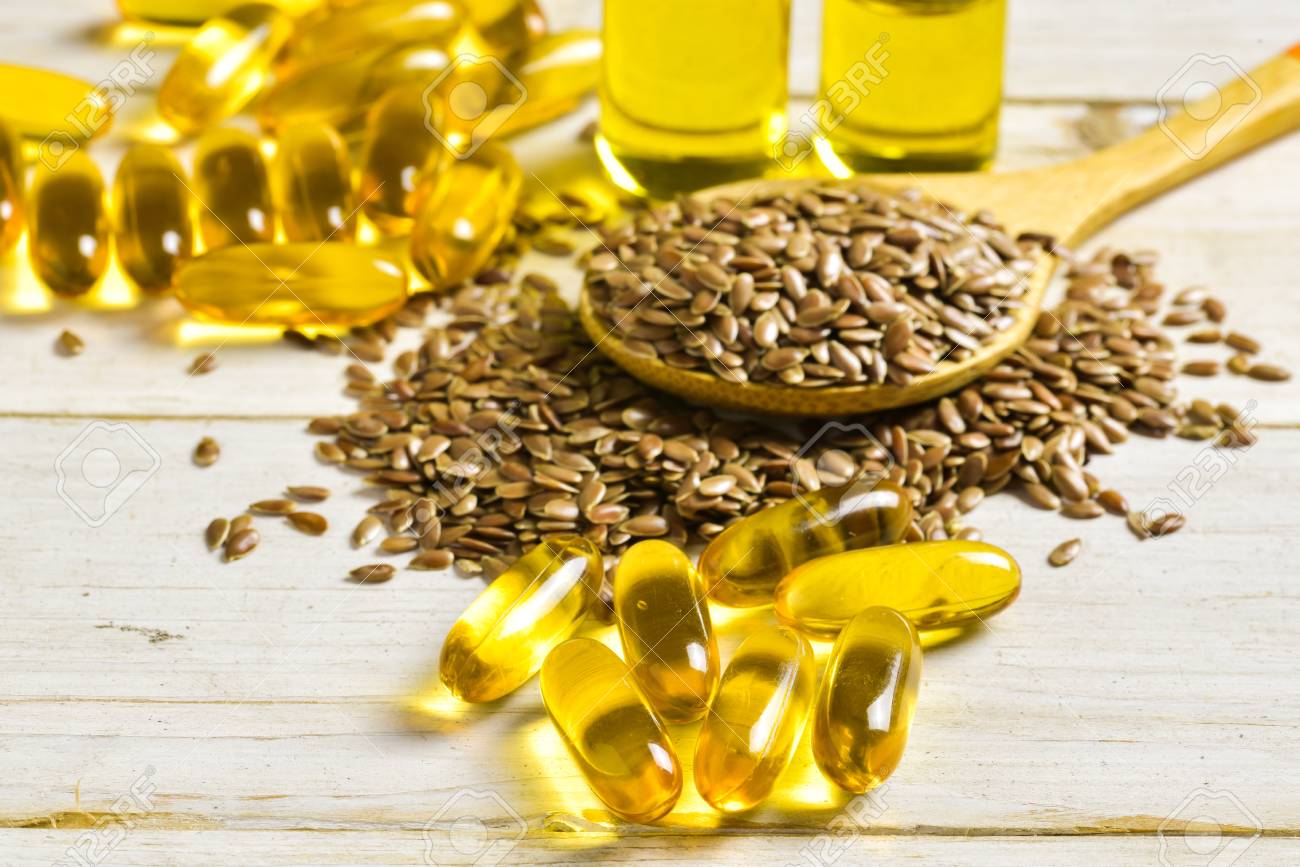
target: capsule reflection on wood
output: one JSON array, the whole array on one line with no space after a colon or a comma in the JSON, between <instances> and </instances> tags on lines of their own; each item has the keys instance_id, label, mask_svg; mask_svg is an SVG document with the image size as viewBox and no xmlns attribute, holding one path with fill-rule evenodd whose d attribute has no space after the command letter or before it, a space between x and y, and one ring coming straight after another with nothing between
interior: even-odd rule
<instances>
[{"instance_id":1,"label":"capsule reflection on wood","mask_svg":"<svg viewBox=\"0 0 1300 867\"><path fill-rule=\"evenodd\" d=\"M550 718L593 792L616 814L633 822L650 822L670 812L682 790L682 770L665 727L644 702L629 668L606 646L591 638L574 638L559 645L545 658L540 677L542 696Z\"/></svg>"},{"instance_id":2,"label":"capsule reflection on wood","mask_svg":"<svg viewBox=\"0 0 1300 867\"><path fill-rule=\"evenodd\" d=\"M481 593L453 625L443 645L440 662L440 678L452 693L466 702L487 702L501 697L520 687L540 668L549 651L574 634L598 592L603 579L603 564L599 551L582 536L549 537L521 557Z\"/></svg>"},{"instance_id":3,"label":"capsule reflection on wood","mask_svg":"<svg viewBox=\"0 0 1300 867\"><path fill-rule=\"evenodd\" d=\"M55 169L38 159L29 199L30 213L29 257L37 276L54 292L63 295L81 295L91 290L104 274L109 260L110 224L103 178L95 162L81 148Z\"/></svg>"},{"instance_id":4,"label":"capsule reflection on wood","mask_svg":"<svg viewBox=\"0 0 1300 867\"><path fill-rule=\"evenodd\" d=\"M993 615L1010 605L1018 596L1022 577L1016 561L1004 550L986 543L960 540L948 540L895 545L842 553L814 560L792 570L778 585L775 596L775 612L780 620L816 638L832 639L855 614L872 605L884 605L904 613L920 630L960 628Z\"/></svg>"},{"instance_id":5,"label":"capsule reflection on wood","mask_svg":"<svg viewBox=\"0 0 1300 867\"><path fill-rule=\"evenodd\" d=\"M870 607L853 618L836 640L819 689L813 714L813 755L824 777L847 791L861 793L879 785L892 774L902 758L915 709L922 665L922 653L918 633L910 621L899 612L883 607Z\"/></svg>"},{"instance_id":6,"label":"capsule reflection on wood","mask_svg":"<svg viewBox=\"0 0 1300 867\"><path fill-rule=\"evenodd\" d=\"M510 227L522 184L522 171L507 148L489 141L466 158L450 158L442 161L439 169L418 194L419 212L411 236L411 256L417 268L436 290L450 288L475 275L484 267Z\"/></svg>"},{"instance_id":7,"label":"capsule reflection on wood","mask_svg":"<svg viewBox=\"0 0 1300 867\"><path fill-rule=\"evenodd\" d=\"M655 539L636 543L621 556L614 583L615 613L625 658L650 706L667 722L686 723L701 717L718 682L720 662L702 579L685 553L673 544Z\"/></svg>"},{"instance_id":8,"label":"capsule reflection on wood","mask_svg":"<svg viewBox=\"0 0 1300 867\"><path fill-rule=\"evenodd\" d=\"M793 757L808 718L816 690L816 664L810 643L795 631L770 626L749 636L740 646L725 671L700 731L694 759L694 778L698 792L713 807L724 812L741 812L755 807L768 796Z\"/></svg>"},{"instance_id":9,"label":"capsule reflection on wood","mask_svg":"<svg viewBox=\"0 0 1300 867\"><path fill-rule=\"evenodd\" d=\"M194 161L194 193L198 201L198 223L205 247L210 250L236 243L249 244L273 241L275 232L275 215L266 162L256 137L244 131L232 128L218 128L208 132L199 140Z\"/></svg>"},{"instance_id":10,"label":"capsule reflection on wood","mask_svg":"<svg viewBox=\"0 0 1300 867\"><path fill-rule=\"evenodd\" d=\"M156 145L138 144L131 147L120 162L115 179L113 197L115 211L116 249L121 268L141 289L151 292L164 291L173 285L177 269L193 253L193 233L190 196L186 185L184 170L169 149Z\"/></svg>"},{"instance_id":11,"label":"capsule reflection on wood","mask_svg":"<svg viewBox=\"0 0 1300 867\"><path fill-rule=\"evenodd\" d=\"M781 505L763 509L735 523L712 540L700 557L699 566L712 599L726 605L744 607L771 604L777 584L792 568L815 558L860 548L892 543L901 539L911 519L911 503L906 493L892 481L863 479L844 486L803 494Z\"/></svg>"}]
</instances>

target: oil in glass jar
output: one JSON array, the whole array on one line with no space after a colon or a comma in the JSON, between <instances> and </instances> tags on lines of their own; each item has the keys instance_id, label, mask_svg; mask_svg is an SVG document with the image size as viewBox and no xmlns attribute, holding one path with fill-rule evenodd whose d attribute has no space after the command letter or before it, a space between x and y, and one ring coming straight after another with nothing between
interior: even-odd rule
<instances>
[{"instance_id":1,"label":"oil in glass jar","mask_svg":"<svg viewBox=\"0 0 1300 867\"><path fill-rule=\"evenodd\" d=\"M818 149L832 173L903 170L914 171L953 171L981 169L991 161L996 147L1001 97L1006 0L824 0L821 90L836 108L834 96L875 44L884 47L883 74L870 92L836 117L835 126L822 132L830 149Z\"/></svg>"},{"instance_id":2,"label":"oil in glass jar","mask_svg":"<svg viewBox=\"0 0 1300 867\"><path fill-rule=\"evenodd\" d=\"M773 148L785 133L790 0L606 0L604 7L604 54L602 63L601 114L597 150L614 183L634 193L662 197L719 183L763 175L774 167Z\"/></svg>"}]
</instances>

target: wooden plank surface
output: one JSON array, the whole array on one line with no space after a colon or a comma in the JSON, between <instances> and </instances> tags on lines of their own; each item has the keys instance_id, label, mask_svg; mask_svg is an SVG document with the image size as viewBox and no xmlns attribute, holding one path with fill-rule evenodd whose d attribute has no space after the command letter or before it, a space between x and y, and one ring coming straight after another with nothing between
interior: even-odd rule
<instances>
[{"instance_id":1,"label":"wooden plank surface","mask_svg":"<svg viewBox=\"0 0 1300 867\"><path fill-rule=\"evenodd\" d=\"M1116 518L1074 523L999 495L970 518L1026 568L1023 598L980 633L928 653L919 712L906 761L875 802L846 802L821 782L804 748L777 799L742 820L721 820L692 792L655 828L614 822L587 791L545 720L534 683L492 708L460 708L427 683L444 632L481 585L445 574L405 572L387 585L360 588L342 580L348 568L376 558L349 548L345 535L368 503L353 478L314 461L302 420L351 406L341 391L341 360L269 345L222 345L217 372L189 379L185 366L213 339L191 340L172 301L107 313L60 302L40 313L14 313L32 300L19 263L0 262L0 437L7 488L0 519L0 863L113 863L433 863L722 862L834 863L1033 864L1295 864L1300 858L1297 738L1300 593L1291 551L1300 529L1294 480L1300 473L1300 388L1230 377L1180 383L1189 393L1256 406L1261 438L1188 509L1189 526L1175 537L1139 544ZM1112 100L1143 102L1189 51L1236 54L1248 66L1300 30L1294 4L1250 3L1228 20L1216 4L1103 1L1087 5L1013 3L1008 105L1001 165L1012 168L1067 159L1155 114L1151 106L1096 107ZM1210 284L1230 303L1233 325L1265 342L1269 359L1300 369L1293 333L1300 316L1295 275L1300 138L1289 138L1126 217L1097 242L1159 250L1169 285ZM94 75L115 50L86 38L113 15L109 2L82 1L4 10L0 57ZM247 561L224 565L202 548L202 525L292 483L328 484L340 493L320 508L333 525L325 539L310 539L263 519L265 542ZM90 527L58 493L58 467L74 477L96 445L156 471L101 528ZM1202 458L1198 443L1137 440L1091 468L1139 506L1168 493ZM579 115L519 146L542 181L572 170ZM817 4L796 3L797 77L808 78ZM1067 570L1046 567L1046 552L1071 535L1084 538L1084 554ZM50 345L61 328L74 327L89 345L78 359L57 358ZM719 618L725 652L766 613ZM201 435L221 441L222 461L200 470L188 457ZM561 21L593 21L598 3L555 3ZM83 485L71 499L92 516L98 507ZM694 732L674 732L688 766Z\"/></svg>"}]
</instances>

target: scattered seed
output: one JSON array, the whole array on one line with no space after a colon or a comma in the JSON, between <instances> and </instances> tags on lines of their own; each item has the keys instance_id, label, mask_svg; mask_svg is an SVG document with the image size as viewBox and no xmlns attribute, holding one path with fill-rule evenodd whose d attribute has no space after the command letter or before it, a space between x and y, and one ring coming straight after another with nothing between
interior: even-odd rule
<instances>
[{"instance_id":1,"label":"scattered seed","mask_svg":"<svg viewBox=\"0 0 1300 867\"><path fill-rule=\"evenodd\" d=\"M1232 372L1239 375L1247 374L1253 365L1249 356L1244 354L1236 354L1230 358L1227 364L1227 368Z\"/></svg>"},{"instance_id":2,"label":"scattered seed","mask_svg":"<svg viewBox=\"0 0 1300 867\"><path fill-rule=\"evenodd\" d=\"M371 564L353 569L349 574L350 578L354 583L375 584L387 582L396 574L396 570L393 566L386 564Z\"/></svg>"},{"instance_id":3,"label":"scattered seed","mask_svg":"<svg viewBox=\"0 0 1300 867\"><path fill-rule=\"evenodd\" d=\"M422 552L410 561L408 568L419 570L441 570L449 568L453 564L454 556L448 549L436 549Z\"/></svg>"},{"instance_id":4,"label":"scattered seed","mask_svg":"<svg viewBox=\"0 0 1300 867\"><path fill-rule=\"evenodd\" d=\"M1081 551L1082 543L1081 539L1075 538L1061 543L1049 553L1048 560L1051 565L1057 567L1062 567L1073 561Z\"/></svg>"},{"instance_id":5,"label":"scattered seed","mask_svg":"<svg viewBox=\"0 0 1300 867\"><path fill-rule=\"evenodd\" d=\"M203 437L196 446L192 457L194 463L201 467L207 467L213 465L220 456L220 446L212 437Z\"/></svg>"},{"instance_id":6,"label":"scattered seed","mask_svg":"<svg viewBox=\"0 0 1300 867\"><path fill-rule=\"evenodd\" d=\"M295 503L287 499L279 498L257 501L249 506L249 511L258 514L283 516L292 513L296 507Z\"/></svg>"},{"instance_id":7,"label":"scattered seed","mask_svg":"<svg viewBox=\"0 0 1300 867\"><path fill-rule=\"evenodd\" d=\"M1232 348L1246 354L1255 354L1259 352L1261 348L1260 343L1246 335L1236 332L1230 331L1223 337L1223 342Z\"/></svg>"},{"instance_id":8,"label":"scattered seed","mask_svg":"<svg viewBox=\"0 0 1300 867\"><path fill-rule=\"evenodd\" d=\"M1178 513L1167 513L1151 521L1149 525L1150 534L1154 537L1159 537L1171 534L1182 528L1186 523L1185 517Z\"/></svg>"},{"instance_id":9,"label":"scattered seed","mask_svg":"<svg viewBox=\"0 0 1300 867\"><path fill-rule=\"evenodd\" d=\"M1097 500L1105 509L1115 515L1124 516L1128 514L1129 508L1127 500L1118 491L1111 489L1101 490L1097 495Z\"/></svg>"},{"instance_id":10,"label":"scattered seed","mask_svg":"<svg viewBox=\"0 0 1300 867\"><path fill-rule=\"evenodd\" d=\"M1216 375L1220 372L1221 368L1220 364L1216 361L1212 360L1197 360L1185 363L1182 368L1182 372L1189 375L1207 377Z\"/></svg>"},{"instance_id":11,"label":"scattered seed","mask_svg":"<svg viewBox=\"0 0 1300 867\"><path fill-rule=\"evenodd\" d=\"M205 541L209 550L215 550L224 545L229 534L230 526L230 522L224 518L216 518L211 521L205 531Z\"/></svg>"},{"instance_id":12,"label":"scattered seed","mask_svg":"<svg viewBox=\"0 0 1300 867\"><path fill-rule=\"evenodd\" d=\"M260 535L256 529L248 528L235 533L231 533L225 544L225 560L229 562L243 558L253 551L260 542Z\"/></svg>"},{"instance_id":13,"label":"scattered seed","mask_svg":"<svg viewBox=\"0 0 1300 867\"><path fill-rule=\"evenodd\" d=\"M289 523L296 529L306 534L317 536L324 534L328 528L328 522L323 516L312 512L293 512L286 516Z\"/></svg>"},{"instance_id":14,"label":"scattered seed","mask_svg":"<svg viewBox=\"0 0 1300 867\"><path fill-rule=\"evenodd\" d=\"M388 536L381 542L379 547L382 552L395 554L402 553L407 553L414 550L418 547L418 539L411 536Z\"/></svg>"},{"instance_id":15,"label":"scattered seed","mask_svg":"<svg viewBox=\"0 0 1300 867\"><path fill-rule=\"evenodd\" d=\"M215 353L204 353L196 357L191 363L189 367L189 373L191 376L196 375L203 375L215 370L218 365Z\"/></svg>"},{"instance_id":16,"label":"scattered seed","mask_svg":"<svg viewBox=\"0 0 1300 867\"><path fill-rule=\"evenodd\" d=\"M234 535L252 527L253 523L253 516L246 514L241 514L230 520L230 535Z\"/></svg>"},{"instance_id":17,"label":"scattered seed","mask_svg":"<svg viewBox=\"0 0 1300 867\"><path fill-rule=\"evenodd\" d=\"M321 502L329 498L330 493L329 489L319 486L290 486L286 488L286 493L291 497L304 502Z\"/></svg>"},{"instance_id":18,"label":"scattered seed","mask_svg":"<svg viewBox=\"0 0 1300 867\"><path fill-rule=\"evenodd\" d=\"M75 333L69 330L63 330L59 335L55 343L56 351L66 357L70 357L79 355L84 351L85 345L81 337Z\"/></svg>"},{"instance_id":19,"label":"scattered seed","mask_svg":"<svg viewBox=\"0 0 1300 867\"><path fill-rule=\"evenodd\" d=\"M362 547L374 541L382 531L383 525L377 517L370 515L361 519L352 532L351 540L354 547Z\"/></svg>"},{"instance_id":20,"label":"scattered seed","mask_svg":"<svg viewBox=\"0 0 1300 867\"><path fill-rule=\"evenodd\" d=\"M1092 519L1104 515L1104 509L1099 503L1093 500L1084 500L1077 502L1069 502L1062 506L1061 513L1067 517L1078 519Z\"/></svg>"},{"instance_id":21,"label":"scattered seed","mask_svg":"<svg viewBox=\"0 0 1300 867\"><path fill-rule=\"evenodd\" d=\"M1249 367L1247 374L1252 378L1263 381L1277 382L1289 380L1292 374L1286 369L1276 365L1266 364L1254 364Z\"/></svg>"}]
</instances>

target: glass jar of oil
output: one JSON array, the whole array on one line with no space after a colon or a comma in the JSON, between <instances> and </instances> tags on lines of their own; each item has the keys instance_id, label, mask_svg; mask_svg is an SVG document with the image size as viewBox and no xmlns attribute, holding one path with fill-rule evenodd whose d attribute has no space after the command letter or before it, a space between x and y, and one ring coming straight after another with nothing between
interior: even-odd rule
<instances>
[{"instance_id":1,"label":"glass jar of oil","mask_svg":"<svg viewBox=\"0 0 1300 867\"><path fill-rule=\"evenodd\" d=\"M773 148L785 134L790 0L605 0L600 129L595 146L614 183L634 193L662 197L710 185L764 175L773 167Z\"/></svg>"},{"instance_id":2,"label":"glass jar of oil","mask_svg":"<svg viewBox=\"0 0 1300 867\"><path fill-rule=\"evenodd\" d=\"M974 170L989 164L996 148L1001 96L1006 0L824 0L821 91L832 95L875 45L885 50L878 53L883 71L871 92L840 117L838 125L824 133L829 149L817 148L833 173L903 170L916 171Z\"/></svg>"}]
</instances>

